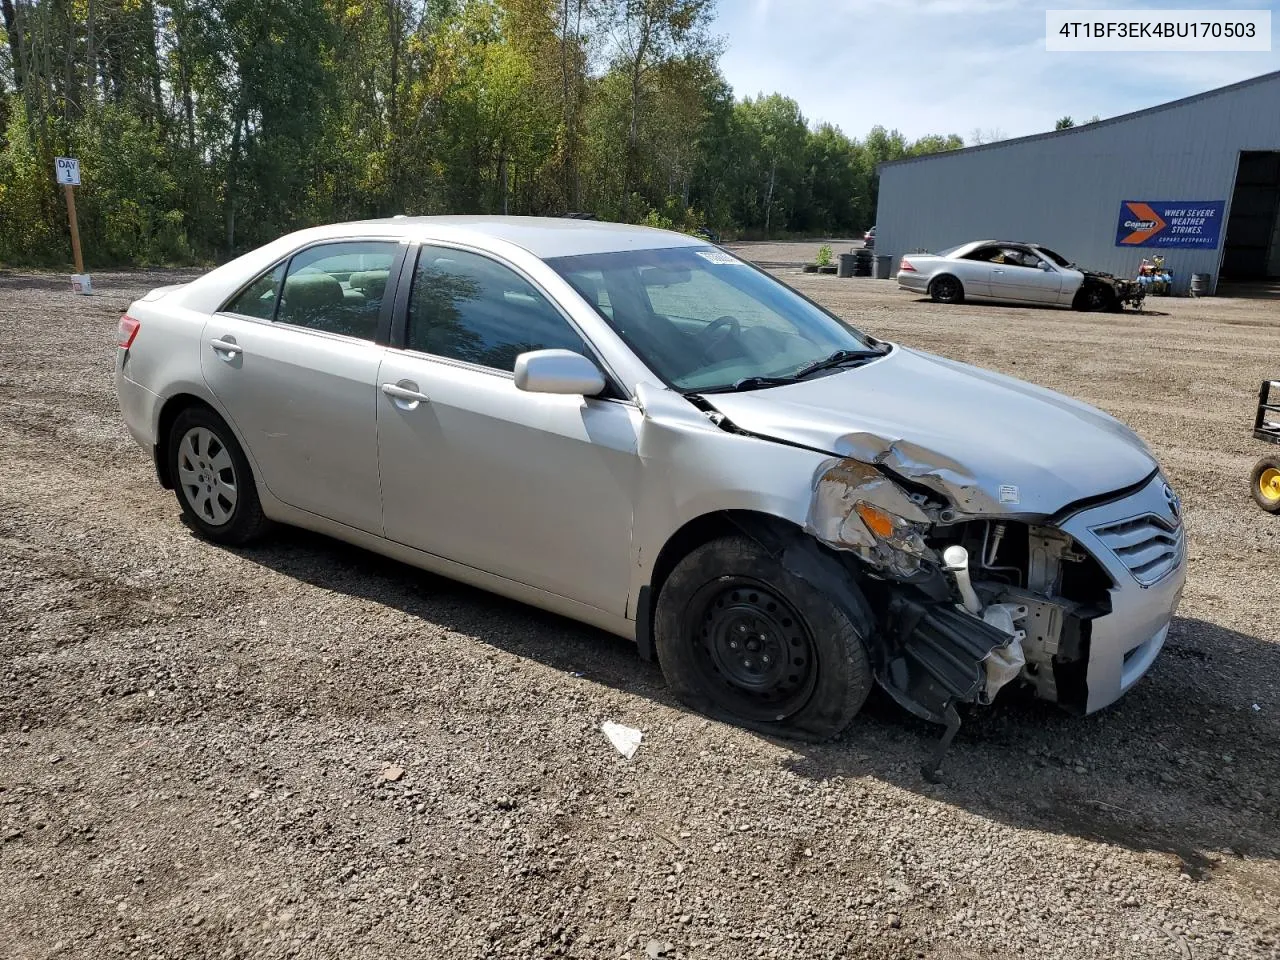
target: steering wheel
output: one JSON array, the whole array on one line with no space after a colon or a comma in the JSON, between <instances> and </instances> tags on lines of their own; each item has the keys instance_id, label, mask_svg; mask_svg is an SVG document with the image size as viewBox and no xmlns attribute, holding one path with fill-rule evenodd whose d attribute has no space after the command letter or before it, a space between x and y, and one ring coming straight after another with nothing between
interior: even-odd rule
<instances>
[{"instance_id":1,"label":"steering wheel","mask_svg":"<svg viewBox=\"0 0 1280 960\"><path fill-rule=\"evenodd\" d=\"M724 315L714 320L695 335L695 339L699 346L706 352L712 351L730 338L737 338L741 332L741 325L738 319L730 315Z\"/></svg>"}]
</instances>

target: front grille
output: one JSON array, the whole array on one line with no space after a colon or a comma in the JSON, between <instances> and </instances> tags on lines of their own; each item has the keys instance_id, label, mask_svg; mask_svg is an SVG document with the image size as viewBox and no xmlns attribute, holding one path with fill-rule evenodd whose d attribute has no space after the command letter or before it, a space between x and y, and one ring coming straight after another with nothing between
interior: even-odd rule
<instances>
[{"instance_id":1,"label":"front grille","mask_svg":"<svg viewBox=\"0 0 1280 960\"><path fill-rule=\"evenodd\" d=\"M1181 558L1183 531L1181 524L1174 524L1152 513L1094 527L1092 531L1120 560L1138 582L1144 585L1154 584L1176 568Z\"/></svg>"}]
</instances>

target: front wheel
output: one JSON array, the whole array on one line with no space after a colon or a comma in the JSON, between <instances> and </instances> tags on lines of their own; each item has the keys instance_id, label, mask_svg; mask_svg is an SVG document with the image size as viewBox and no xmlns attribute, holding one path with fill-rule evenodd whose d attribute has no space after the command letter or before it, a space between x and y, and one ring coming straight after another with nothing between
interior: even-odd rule
<instances>
[{"instance_id":1,"label":"front wheel","mask_svg":"<svg viewBox=\"0 0 1280 960\"><path fill-rule=\"evenodd\" d=\"M949 275L944 275L933 280L929 288L930 295L935 302L953 304L962 302L964 298L963 286L957 278Z\"/></svg>"},{"instance_id":2,"label":"front wheel","mask_svg":"<svg viewBox=\"0 0 1280 960\"><path fill-rule=\"evenodd\" d=\"M1081 290L1077 296L1074 305L1077 310L1085 312L1101 312L1113 309L1113 305L1118 306L1115 295L1108 289L1100 284L1094 283L1088 285Z\"/></svg>"},{"instance_id":3,"label":"front wheel","mask_svg":"<svg viewBox=\"0 0 1280 960\"><path fill-rule=\"evenodd\" d=\"M190 407L178 414L173 424L169 441L170 472L178 499L186 518L206 538L217 543L229 545L245 544L260 536L269 523L262 512L249 463L228 425L213 411L204 407Z\"/></svg>"},{"instance_id":4,"label":"front wheel","mask_svg":"<svg viewBox=\"0 0 1280 960\"><path fill-rule=\"evenodd\" d=\"M704 714L766 733L808 740L824 740L841 732L865 702L873 681L863 638L845 612L812 584L789 571L780 560L752 539L733 535L698 547L676 565L660 591L655 616L655 646L667 682L682 701Z\"/></svg>"}]
</instances>

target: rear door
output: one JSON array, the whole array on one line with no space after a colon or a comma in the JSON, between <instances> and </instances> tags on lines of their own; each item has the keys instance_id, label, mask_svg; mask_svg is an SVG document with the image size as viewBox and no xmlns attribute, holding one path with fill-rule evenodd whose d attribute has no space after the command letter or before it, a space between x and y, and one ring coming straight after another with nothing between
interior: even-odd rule
<instances>
[{"instance_id":1,"label":"rear door","mask_svg":"<svg viewBox=\"0 0 1280 960\"><path fill-rule=\"evenodd\" d=\"M370 532L381 534L381 502L378 475L376 413L377 373L384 352L391 311L383 293L404 249L397 241L359 240L318 244L301 251L252 283L207 322L201 344L202 374L250 450L266 489L285 504Z\"/></svg>"}]
</instances>

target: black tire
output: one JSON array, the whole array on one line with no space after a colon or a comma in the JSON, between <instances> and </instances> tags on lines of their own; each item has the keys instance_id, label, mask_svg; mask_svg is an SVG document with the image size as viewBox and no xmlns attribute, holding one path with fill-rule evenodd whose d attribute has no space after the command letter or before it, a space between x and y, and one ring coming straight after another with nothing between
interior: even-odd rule
<instances>
[{"instance_id":1,"label":"black tire","mask_svg":"<svg viewBox=\"0 0 1280 960\"><path fill-rule=\"evenodd\" d=\"M874 682L863 638L847 614L811 583L790 572L780 560L751 538L733 536L710 541L694 550L678 563L660 590L654 621L656 651L669 686L684 703L708 716L769 734L811 741L825 740L842 732L862 706ZM834 575L847 580L847 572L824 556L818 559L835 567ZM731 650L735 640L743 645Z\"/></svg>"},{"instance_id":2,"label":"black tire","mask_svg":"<svg viewBox=\"0 0 1280 960\"><path fill-rule=\"evenodd\" d=\"M1113 291L1099 283L1091 283L1085 285L1078 293L1075 298L1074 306L1076 310L1084 312L1098 312L1111 311L1117 307L1118 303Z\"/></svg>"},{"instance_id":3,"label":"black tire","mask_svg":"<svg viewBox=\"0 0 1280 960\"><path fill-rule=\"evenodd\" d=\"M262 511L250 465L232 431L222 418L206 407L194 406L181 411L175 419L170 432L168 452L170 474L179 503L187 519L206 540L225 545L244 545L260 537L270 525ZM233 502L217 489L226 490L228 482L236 494ZM194 447L183 447L189 433L193 435ZM194 474L195 483L183 482Z\"/></svg>"},{"instance_id":4,"label":"black tire","mask_svg":"<svg viewBox=\"0 0 1280 960\"><path fill-rule=\"evenodd\" d=\"M1258 460L1251 471L1250 486L1254 501L1263 510L1270 513L1280 513L1280 456L1264 456Z\"/></svg>"},{"instance_id":5,"label":"black tire","mask_svg":"<svg viewBox=\"0 0 1280 960\"><path fill-rule=\"evenodd\" d=\"M929 294L935 302L951 304L957 304L964 301L964 292L962 283L955 277L950 275L943 275L934 279L929 285Z\"/></svg>"}]
</instances>

